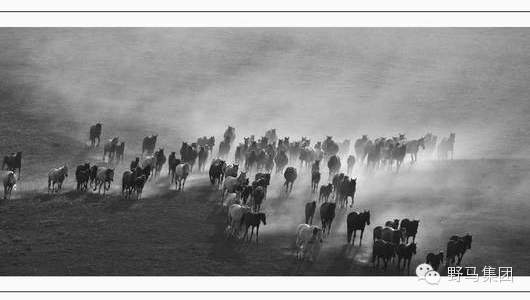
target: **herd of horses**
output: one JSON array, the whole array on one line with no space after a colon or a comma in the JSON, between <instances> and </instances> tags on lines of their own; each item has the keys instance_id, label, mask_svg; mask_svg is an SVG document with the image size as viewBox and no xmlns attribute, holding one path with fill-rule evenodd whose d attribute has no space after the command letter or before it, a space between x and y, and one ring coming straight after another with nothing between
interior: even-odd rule
<instances>
[{"instance_id":1,"label":"herd of horses","mask_svg":"<svg viewBox=\"0 0 530 300\"><path fill-rule=\"evenodd\" d=\"M305 223L297 226L297 258L315 261L325 239L330 233L336 209L343 209L354 204L357 180L351 176L355 166L363 166L366 170L385 169L398 171L408 153L413 164L417 161L420 148L432 156L436 151L438 159L452 159L454 153L455 133L437 143L437 137L430 133L417 139L408 140L403 133L395 137L370 139L365 134L353 143L353 155L350 140L336 143L330 135L312 145L308 137L292 142L289 137L279 138L274 128L258 139L253 135L245 138L235 147L233 161L229 163L229 155L236 139L235 128L228 126L219 145L218 154L214 158L215 137L200 137L193 143L183 142L178 154L172 151L167 158L163 148L156 148L158 135L147 136L143 139L141 153L131 161L129 167L122 175L121 188L123 197L140 199L145 185L150 179L159 177L166 162L170 186L174 183L177 190L183 191L187 178L197 164L196 172L204 172L209 160L208 174L211 184L220 190L220 205L227 207L227 235L239 237L244 229L243 240L247 239L251 227L250 241L256 230L256 244L258 240L260 223L266 225L266 214L260 210L273 176L283 173L283 194L288 197L301 171L311 173L311 194L318 194L316 200L305 204ZM389 261L396 259L398 266L410 266L410 262L417 249L415 238L418 231L419 220L404 219L391 221L374 228L372 260L375 267L382 258L385 270ZM114 181L115 166L124 161L125 143L116 136L103 143L103 166L87 162L77 167L75 173L76 189L82 192L92 190L105 195ZM3 177L4 189L4 198L9 198L12 190L20 176L22 153L18 152L4 157L2 168L8 170ZM365 227L370 224L370 210L359 212L353 211L347 215L347 243L355 243L356 235L360 231L359 246L362 242ZM447 263L460 263L465 252L471 248L471 235L461 237L455 236L448 241L445 255ZM48 193L59 193L68 175L68 166L66 164L48 171ZM103 125L99 123L89 127L89 148L99 148ZM444 253L428 253L426 260L436 270L444 258ZM321 226L312 225L318 201ZM341 158L346 157L346 173L342 172ZM322 160L327 164L327 173L320 172ZM320 183L327 175L327 181ZM407 243L411 236L413 242Z\"/></svg>"}]
</instances>

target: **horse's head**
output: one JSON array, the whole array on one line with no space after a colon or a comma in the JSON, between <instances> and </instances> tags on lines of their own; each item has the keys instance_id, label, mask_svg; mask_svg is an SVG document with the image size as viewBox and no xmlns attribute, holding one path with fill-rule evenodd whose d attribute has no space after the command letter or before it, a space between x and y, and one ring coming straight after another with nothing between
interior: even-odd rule
<instances>
[{"instance_id":1,"label":"horse's head","mask_svg":"<svg viewBox=\"0 0 530 300\"><path fill-rule=\"evenodd\" d=\"M423 136L422 138L418 140L419 144L419 146L421 146L424 150L425 148L425 139Z\"/></svg>"},{"instance_id":2,"label":"horse's head","mask_svg":"<svg viewBox=\"0 0 530 300\"><path fill-rule=\"evenodd\" d=\"M471 249L472 237L470 234L466 234L463 238L463 239L466 249Z\"/></svg>"},{"instance_id":3,"label":"horse's head","mask_svg":"<svg viewBox=\"0 0 530 300\"><path fill-rule=\"evenodd\" d=\"M266 225L266 217L265 213L261 213L257 214L259 215L259 220L263 222L264 225Z\"/></svg>"},{"instance_id":4,"label":"horse's head","mask_svg":"<svg viewBox=\"0 0 530 300\"><path fill-rule=\"evenodd\" d=\"M365 219L366 225L370 225L370 212L369 210L365 210L363 213Z\"/></svg>"},{"instance_id":5,"label":"horse's head","mask_svg":"<svg viewBox=\"0 0 530 300\"><path fill-rule=\"evenodd\" d=\"M68 167L66 163L65 163L63 167L63 170L65 177L68 177Z\"/></svg>"}]
</instances>

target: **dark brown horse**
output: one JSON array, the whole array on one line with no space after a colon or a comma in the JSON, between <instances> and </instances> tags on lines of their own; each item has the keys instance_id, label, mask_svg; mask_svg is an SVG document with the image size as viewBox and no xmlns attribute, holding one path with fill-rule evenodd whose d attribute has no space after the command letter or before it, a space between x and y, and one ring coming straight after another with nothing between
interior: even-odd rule
<instances>
[{"instance_id":1,"label":"dark brown horse","mask_svg":"<svg viewBox=\"0 0 530 300\"><path fill-rule=\"evenodd\" d=\"M254 228L256 228L256 244L258 244L259 227L261 222L263 222L263 225L266 225L266 217L265 213L256 213L248 212L243 215L243 216L241 220L240 226L246 225L245 226L246 229L243 237L244 241L248 234L248 231L249 227L253 227L251 229L251 234L249 240L251 242L254 231Z\"/></svg>"},{"instance_id":2,"label":"dark brown horse","mask_svg":"<svg viewBox=\"0 0 530 300\"><path fill-rule=\"evenodd\" d=\"M370 211L365 211L361 213L351 212L347 217L347 243L349 244L351 240L353 245L355 240L357 230L361 230L360 237L360 241L359 245L361 245L364 231L366 225L370 225ZM353 241L352 238L352 233L353 235Z\"/></svg>"},{"instance_id":3,"label":"dark brown horse","mask_svg":"<svg viewBox=\"0 0 530 300\"><path fill-rule=\"evenodd\" d=\"M430 253L427 254L426 259L426 263L432 266L433 270L436 271L437 271L441 263L443 263L444 254L441 250L438 254Z\"/></svg>"},{"instance_id":4,"label":"dark brown horse","mask_svg":"<svg viewBox=\"0 0 530 300\"><path fill-rule=\"evenodd\" d=\"M466 251L471 248L472 236L467 234L462 237L456 236L452 236L447 244L446 261L446 266L450 264L454 264L457 258L457 265L460 265L463 257Z\"/></svg>"},{"instance_id":5,"label":"dark brown horse","mask_svg":"<svg viewBox=\"0 0 530 300\"><path fill-rule=\"evenodd\" d=\"M89 138L91 145L91 147L95 147L93 146L99 147L101 134L102 130L102 125L101 123L97 123L97 124L91 126L89 132ZM96 142L96 138L97 140L97 145Z\"/></svg>"},{"instance_id":6,"label":"dark brown horse","mask_svg":"<svg viewBox=\"0 0 530 300\"><path fill-rule=\"evenodd\" d=\"M312 223L316 208L316 203L317 202L314 201L306 203L305 208L305 223L311 225L312 225Z\"/></svg>"},{"instance_id":7,"label":"dark brown horse","mask_svg":"<svg viewBox=\"0 0 530 300\"><path fill-rule=\"evenodd\" d=\"M399 244L396 249L396 253L398 258L397 260L397 264L398 268L401 268L401 262L403 259L403 267L404 269L406 265L407 267L407 273L410 273L410 265L412 257L412 256L416 254L417 247L415 243L414 242L412 243L407 245L403 244Z\"/></svg>"},{"instance_id":8,"label":"dark brown horse","mask_svg":"<svg viewBox=\"0 0 530 300\"><path fill-rule=\"evenodd\" d=\"M11 153L10 155L4 156L3 162L2 165L2 170L6 169L10 171L16 172L17 168L18 170L19 175L18 176L18 180L20 180L21 170L21 166L22 152L19 152L15 153Z\"/></svg>"}]
</instances>

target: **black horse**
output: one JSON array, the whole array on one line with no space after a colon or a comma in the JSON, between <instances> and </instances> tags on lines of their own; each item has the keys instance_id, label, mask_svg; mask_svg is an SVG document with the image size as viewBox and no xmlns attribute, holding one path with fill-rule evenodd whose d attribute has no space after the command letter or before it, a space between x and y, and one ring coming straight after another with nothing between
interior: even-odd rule
<instances>
[{"instance_id":1,"label":"black horse","mask_svg":"<svg viewBox=\"0 0 530 300\"><path fill-rule=\"evenodd\" d=\"M102 132L102 125L101 123L97 123L97 124L91 126L89 132L89 138L91 145L91 147L95 147L93 146L99 147L101 134ZM96 138L97 140L97 145L96 142Z\"/></svg>"},{"instance_id":2,"label":"black horse","mask_svg":"<svg viewBox=\"0 0 530 300\"><path fill-rule=\"evenodd\" d=\"M253 227L251 229L251 235L249 239L251 242L254 231L254 228L256 228L256 244L258 244L259 226L262 221L265 226L266 224L266 217L265 213L256 213L248 212L243 215L243 216L241 220L240 227L244 225L246 229L243 238L244 240L247 236L249 227Z\"/></svg>"},{"instance_id":3,"label":"black horse","mask_svg":"<svg viewBox=\"0 0 530 300\"><path fill-rule=\"evenodd\" d=\"M357 230L361 230L360 236L360 240L359 245L361 245L364 231L366 225L370 225L370 211L365 211L361 213L351 212L347 217L347 241L348 245L351 241L353 245L355 240ZM352 238L352 233L353 235L353 241Z\"/></svg>"},{"instance_id":4,"label":"black horse","mask_svg":"<svg viewBox=\"0 0 530 300\"><path fill-rule=\"evenodd\" d=\"M16 172L17 168L18 170L19 175L18 176L18 180L20 180L21 174L21 166L22 152L16 152L18 153L13 153L4 157L2 165L2 170L6 169L10 171Z\"/></svg>"},{"instance_id":5,"label":"black horse","mask_svg":"<svg viewBox=\"0 0 530 300\"><path fill-rule=\"evenodd\" d=\"M75 175L77 183L76 190L79 191L85 191L88 189L88 185L90 178L90 165L89 163L85 163L85 164L77 166Z\"/></svg>"},{"instance_id":6,"label":"black horse","mask_svg":"<svg viewBox=\"0 0 530 300\"><path fill-rule=\"evenodd\" d=\"M336 203L326 202L321 205L320 209L320 213L322 225L323 234L326 235L326 231L328 236L329 235L331 230L331 226L334 218L335 216Z\"/></svg>"}]
</instances>

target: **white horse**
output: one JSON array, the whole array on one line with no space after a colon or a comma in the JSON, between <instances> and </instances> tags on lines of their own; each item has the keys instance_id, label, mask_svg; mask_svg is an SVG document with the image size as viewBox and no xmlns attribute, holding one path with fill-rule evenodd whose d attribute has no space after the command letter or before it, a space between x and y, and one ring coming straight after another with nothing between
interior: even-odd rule
<instances>
[{"instance_id":1,"label":"white horse","mask_svg":"<svg viewBox=\"0 0 530 300\"><path fill-rule=\"evenodd\" d=\"M411 162L416 162L417 160L417 154L419 150L419 147L422 147L425 151L425 144L424 142L425 138L423 137L417 140L413 140L406 142L406 153L410 153L411 155Z\"/></svg>"},{"instance_id":2,"label":"white horse","mask_svg":"<svg viewBox=\"0 0 530 300\"><path fill-rule=\"evenodd\" d=\"M224 179L221 197L221 205L223 204L226 196L227 195L231 193L235 193L236 195L236 199L238 199L243 186L247 181L246 176L246 172L242 172L238 178L232 177L228 177Z\"/></svg>"},{"instance_id":3,"label":"white horse","mask_svg":"<svg viewBox=\"0 0 530 300\"><path fill-rule=\"evenodd\" d=\"M94 192L97 188L98 190L98 194L100 194L102 186L104 191L104 196L106 193L106 191L110 189L114 176L114 169L112 169L104 167L101 167L97 169L97 174L95 180ZM99 185L99 190L98 188Z\"/></svg>"},{"instance_id":4,"label":"white horse","mask_svg":"<svg viewBox=\"0 0 530 300\"><path fill-rule=\"evenodd\" d=\"M6 172L2 172L4 173L2 177L3 177L4 195L4 200L10 200L11 198L11 193L14 188L16 191L16 185L17 179L16 174L12 171L8 171Z\"/></svg>"},{"instance_id":5,"label":"white horse","mask_svg":"<svg viewBox=\"0 0 530 300\"><path fill-rule=\"evenodd\" d=\"M297 237L296 241L297 253L297 259L302 259L308 258L309 262L314 262L318 257L322 245L323 239L323 232L321 228L317 226L313 225L304 224L300 224L297 228Z\"/></svg>"},{"instance_id":6,"label":"white horse","mask_svg":"<svg viewBox=\"0 0 530 300\"><path fill-rule=\"evenodd\" d=\"M228 219L229 233L236 236L239 236L241 224L241 221L245 213L250 212L250 207L237 204L233 204L229 207L228 212Z\"/></svg>"},{"instance_id":7,"label":"white horse","mask_svg":"<svg viewBox=\"0 0 530 300\"><path fill-rule=\"evenodd\" d=\"M149 167L153 175L148 178L149 182L154 176L154 173L156 170L157 159L156 156L146 156L144 160L142 161L142 165L141 165L143 169Z\"/></svg>"},{"instance_id":8,"label":"white horse","mask_svg":"<svg viewBox=\"0 0 530 300\"><path fill-rule=\"evenodd\" d=\"M178 190L183 190L187 178L190 172L190 165L187 163L182 163L178 165L177 166L175 170L175 180L176 186Z\"/></svg>"},{"instance_id":9,"label":"white horse","mask_svg":"<svg viewBox=\"0 0 530 300\"><path fill-rule=\"evenodd\" d=\"M455 134L456 133L451 133L449 137L450 138L443 138L438 147L438 159L447 159L448 157L448 152L451 152L451 159L453 159L454 154Z\"/></svg>"},{"instance_id":10,"label":"white horse","mask_svg":"<svg viewBox=\"0 0 530 300\"><path fill-rule=\"evenodd\" d=\"M51 188L51 192L57 192L62 189L62 185L64 181L68 175L68 168L66 164L61 167L50 170L48 174L48 191L49 193ZM55 184L57 184L57 190L55 190Z\"/></svg>"}]
</instances>

